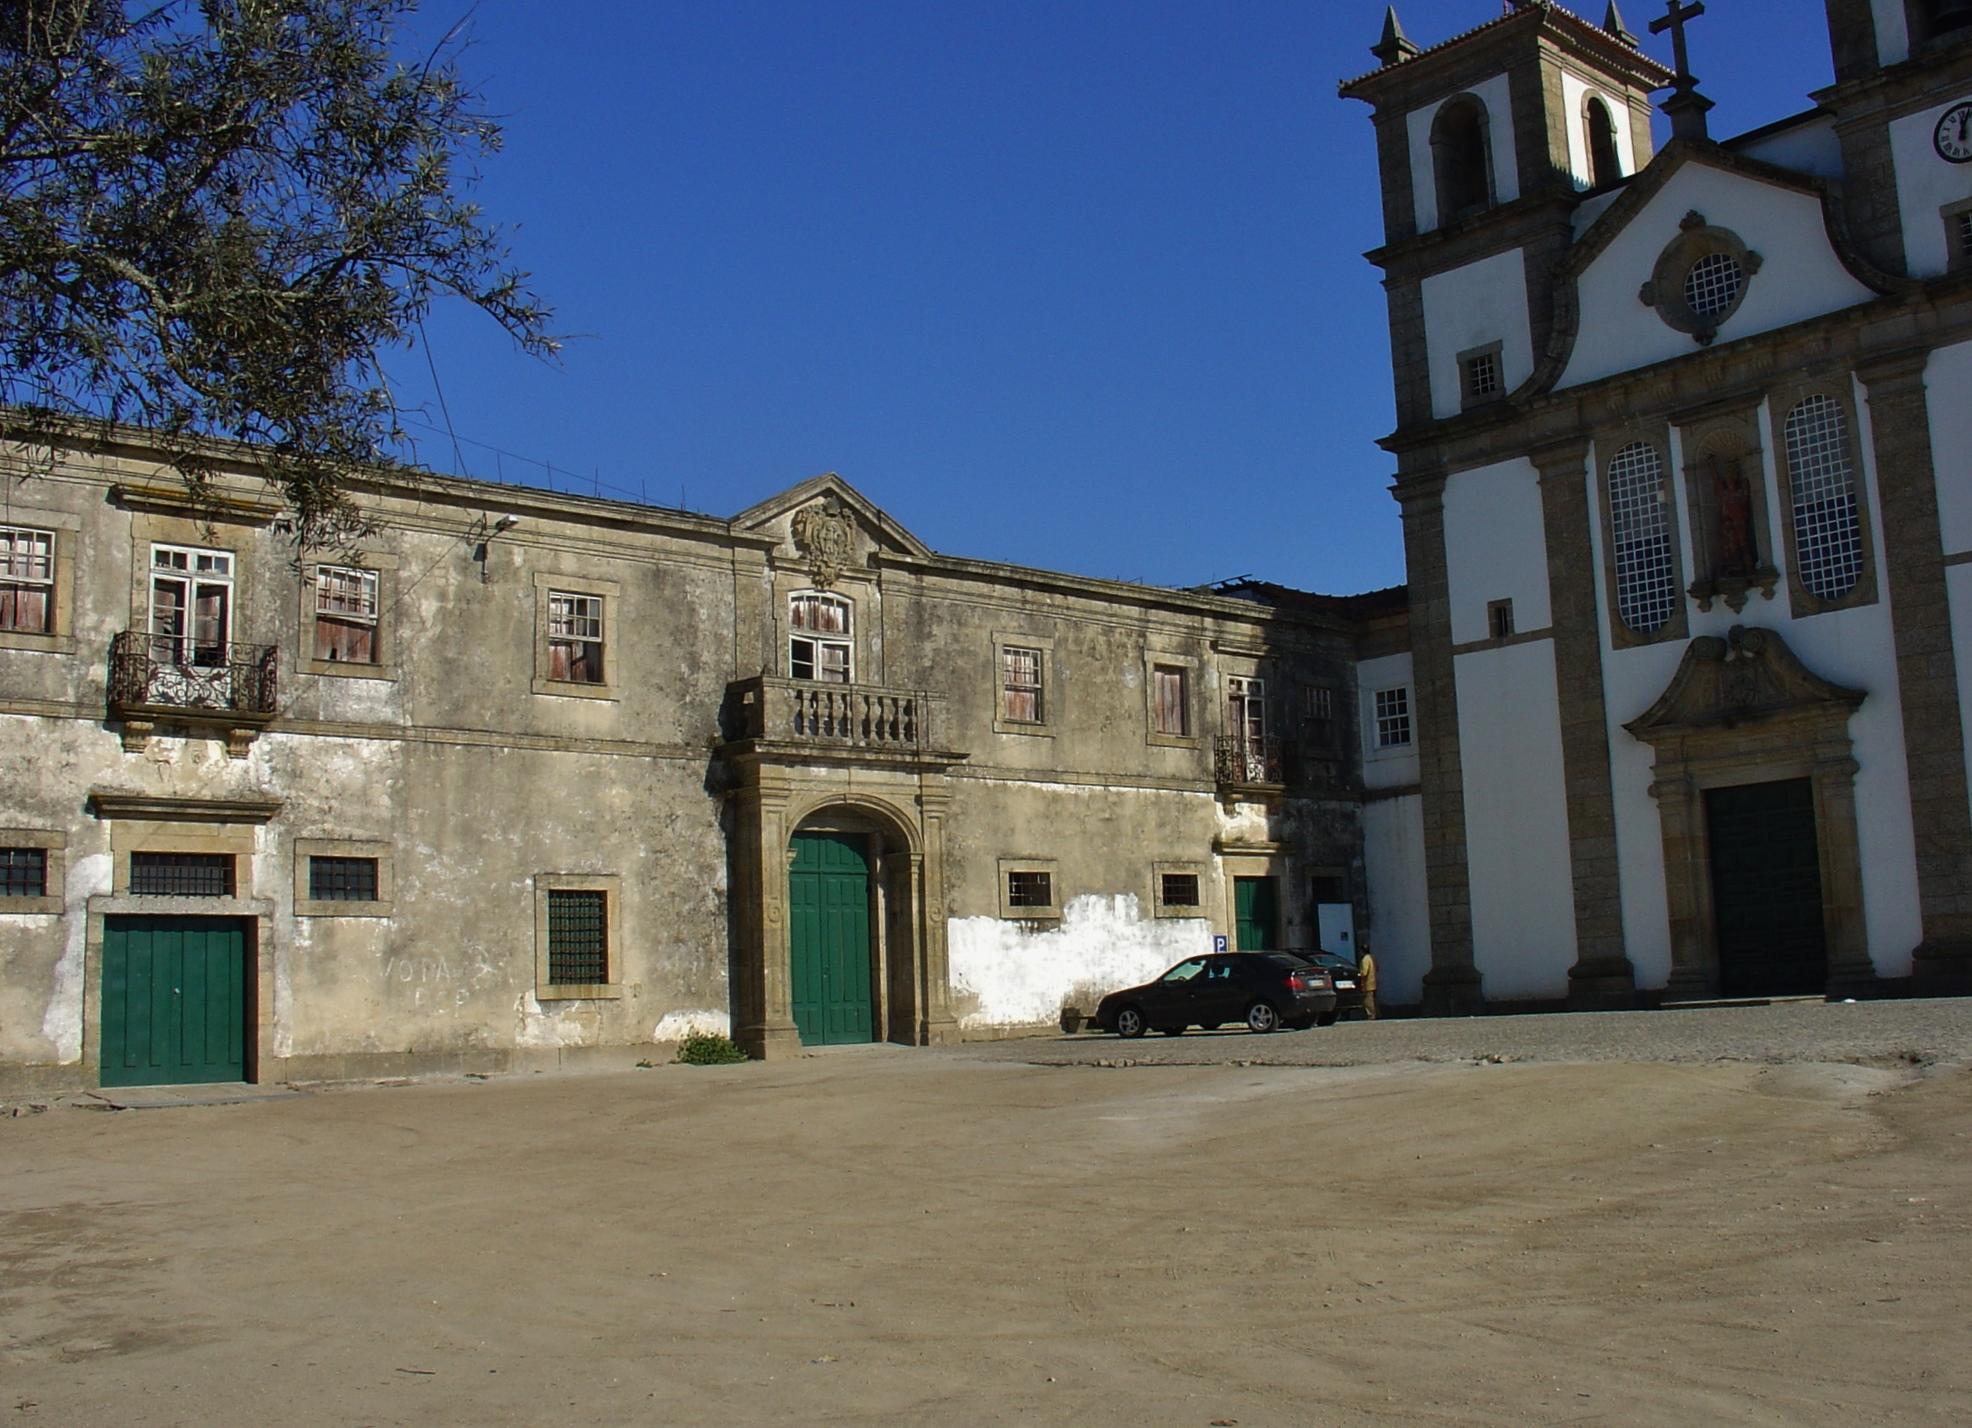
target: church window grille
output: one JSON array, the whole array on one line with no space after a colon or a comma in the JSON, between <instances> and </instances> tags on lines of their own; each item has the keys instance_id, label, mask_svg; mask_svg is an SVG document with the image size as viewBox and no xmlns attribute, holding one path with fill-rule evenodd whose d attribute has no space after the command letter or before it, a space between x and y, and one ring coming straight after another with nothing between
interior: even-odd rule
<instances>
[{"instance_id":1,"label":"church window grille","mask_svg":"<svg viewBox=\"0 0 1972 1428\"><path fill-rule=\"evenodd\" d=\"M850 603L841 597L808 591L790 596L790 674L792 678L844 684L852 683L852 617Z\"/></svg>"},{"instance_id":2,"label":"church window grille","mask_svg":"<svg viewBox=\"0 0 1972 1428\"><path fill-rule=\"evenodd\" d=\"M1732 253L1712 252L1700 258L1688 271L1684 280L1685 305L1691 313L1701 318L1720 317L1733 308L1744 282L1744 270Z\"/></svg>"},{"instance_id":3,"label":"church window grille","mask_svg":"<svg viewBox=\"0 0 1972 1428\"><path fill-rule=\"evenodd\" d=\"M1795 405L1785 421L1783 435L1790 476L1795 543L1801 583L1809 593L1822 600L1840 599L1854 589L1862 573L1863 555L1854 476L1846 418L1841 407L1828 396L1816 392Z\"/></svg>"},{"instance_id":4,"label":"church window grille","mask_svg":"<svg viewBox=\"0 0 1972 1428\"><path fill-rule=\"evenodd\" d=\"M609 944L608 893L601 890L555 890L547 894L548 981L551 986L606 985L609 981Z\"/></svg>"},{"instance_id":5,"label":"church window grille","mask_svg":"<svg viewBox=\"0 0 1972 1428\"><path fill-rule=\"evenodd\" d=\"M1650 634L1663 627L1675 610L1676 588L1668 513L1666 509L1663 460L1655 447L1646 442L1632 442L1617 452L1610 464L1608 481L1618 614L1626 628L1641 634Z\"/></svg>"}]
</instances>

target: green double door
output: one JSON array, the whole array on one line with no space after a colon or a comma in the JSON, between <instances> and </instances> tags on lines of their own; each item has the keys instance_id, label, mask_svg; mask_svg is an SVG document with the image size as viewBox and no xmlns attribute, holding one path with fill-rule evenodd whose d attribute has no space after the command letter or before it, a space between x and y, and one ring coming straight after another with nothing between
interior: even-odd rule
<instances>
[{"instance_id":1,"label":"green double door","mask_svg":"<svg viewBox=\"0 0 1972 1428\"><path fill-rule=\"evenodd\" d=\"M245 1076L246 998L246 937L240 921L226 918L113 916L105 919L101 995L100 1081L104 1087L239 1081Z\"/></svg>"},{"instance_id":2,"label":"green double door","mask_svg":"<svg viewBox=\"0 0 1972 1428\"><path fill-rule=\"evenodd\" d=\"M1244 951L1274 950L1278 948L1279 913L1277 880L1270 877L1239 877L1234 879L1235 950Z\"/></svg>"},{"instance_id":3,"label":"green double door","mask_svg":"<svg viewBox=\"0 0 1972 1428\"><path fill-rule=\"evenodd\" d=\"M867 1042L873 1040L870 916L870 878L865 839L850 834L805 833L794 836L789 893L793 1015L804 1046Z\"/></svg>"}]
</instances>

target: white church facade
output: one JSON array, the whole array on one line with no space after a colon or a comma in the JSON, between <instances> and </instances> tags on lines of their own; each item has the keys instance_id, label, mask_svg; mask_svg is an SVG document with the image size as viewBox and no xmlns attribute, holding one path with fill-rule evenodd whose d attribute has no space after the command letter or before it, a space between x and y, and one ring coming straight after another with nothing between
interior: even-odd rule
<instances>
[{"instance_id":1,"label":"white church facade","mask_svg":"<svg viewBox=\"0 0 1972 1428\"><path fill-rule=\"evenodd\" d=\"M1374 254L1388 293L1398 425L1389 437L1406 537L1420 805L1414 830L1369 855L1373 902L1382 868L1420 867L1428 948L1384 945L1394 999L1445 1012L1527 1003L1611 1006L1722 996L1965 990L1972 943L1972 657L1972 7L1955 0L1826 0L1836 79L1804 112L1734 139L1714 140L1686 53L1704 54L1700 7L1670 6L1677 70L1645 57L1614 6L1599 26L1546 3L1525 3L1445 43L1420 49L1389 14L1374 70L1340 89L1373 108L1387 240ZM1671 138L1653 149L1650 95L1667 88Z\"/></svg>"}]
</instances>

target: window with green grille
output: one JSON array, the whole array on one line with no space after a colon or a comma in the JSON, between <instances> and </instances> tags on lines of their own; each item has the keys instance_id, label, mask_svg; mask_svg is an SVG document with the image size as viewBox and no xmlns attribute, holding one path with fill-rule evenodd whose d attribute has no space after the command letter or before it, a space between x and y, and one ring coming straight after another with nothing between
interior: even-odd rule
<instances>
[{"instance_id":1,"label":"window with green grille","mask_svg":"<svg viewBox=\"0 0 1972 1428\"><path fill-rule=\"evenodd\" d=\"M601 985L609 982L608 961L607 892L586 890L552 890L548 892L548 978L550 985Z\"/></svg>"}]
</instances>

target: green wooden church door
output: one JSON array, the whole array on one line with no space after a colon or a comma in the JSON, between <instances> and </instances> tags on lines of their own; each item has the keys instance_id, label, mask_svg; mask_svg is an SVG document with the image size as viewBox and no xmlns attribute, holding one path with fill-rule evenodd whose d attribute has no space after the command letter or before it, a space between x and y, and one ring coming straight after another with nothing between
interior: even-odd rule
<instances>
[{"instance_id":1,"label":"green wooden church door","mask_svg":"<svg viewBox=\"0 0 1972 1428\"><path fill-rule=\"evenodd\" d=\"M246 1009L245 935L239 921L223 918L122 916L105 918L102 978L100 1080L104 1087L234 1081L244 1080Z\"/></svg>"},{"instance_id":2,"label":"green wooden church door","mask_svg":"<svg viewBox=\"0 0 1972 1428\"><path fill-rule=\"evenodd\" d=\"M793 1017L805 1046L872 1041L871 945L869 911L869 871L863 838L840 834L808 833L795 835L789 894Z\"/></svg>"}]
</instances>

